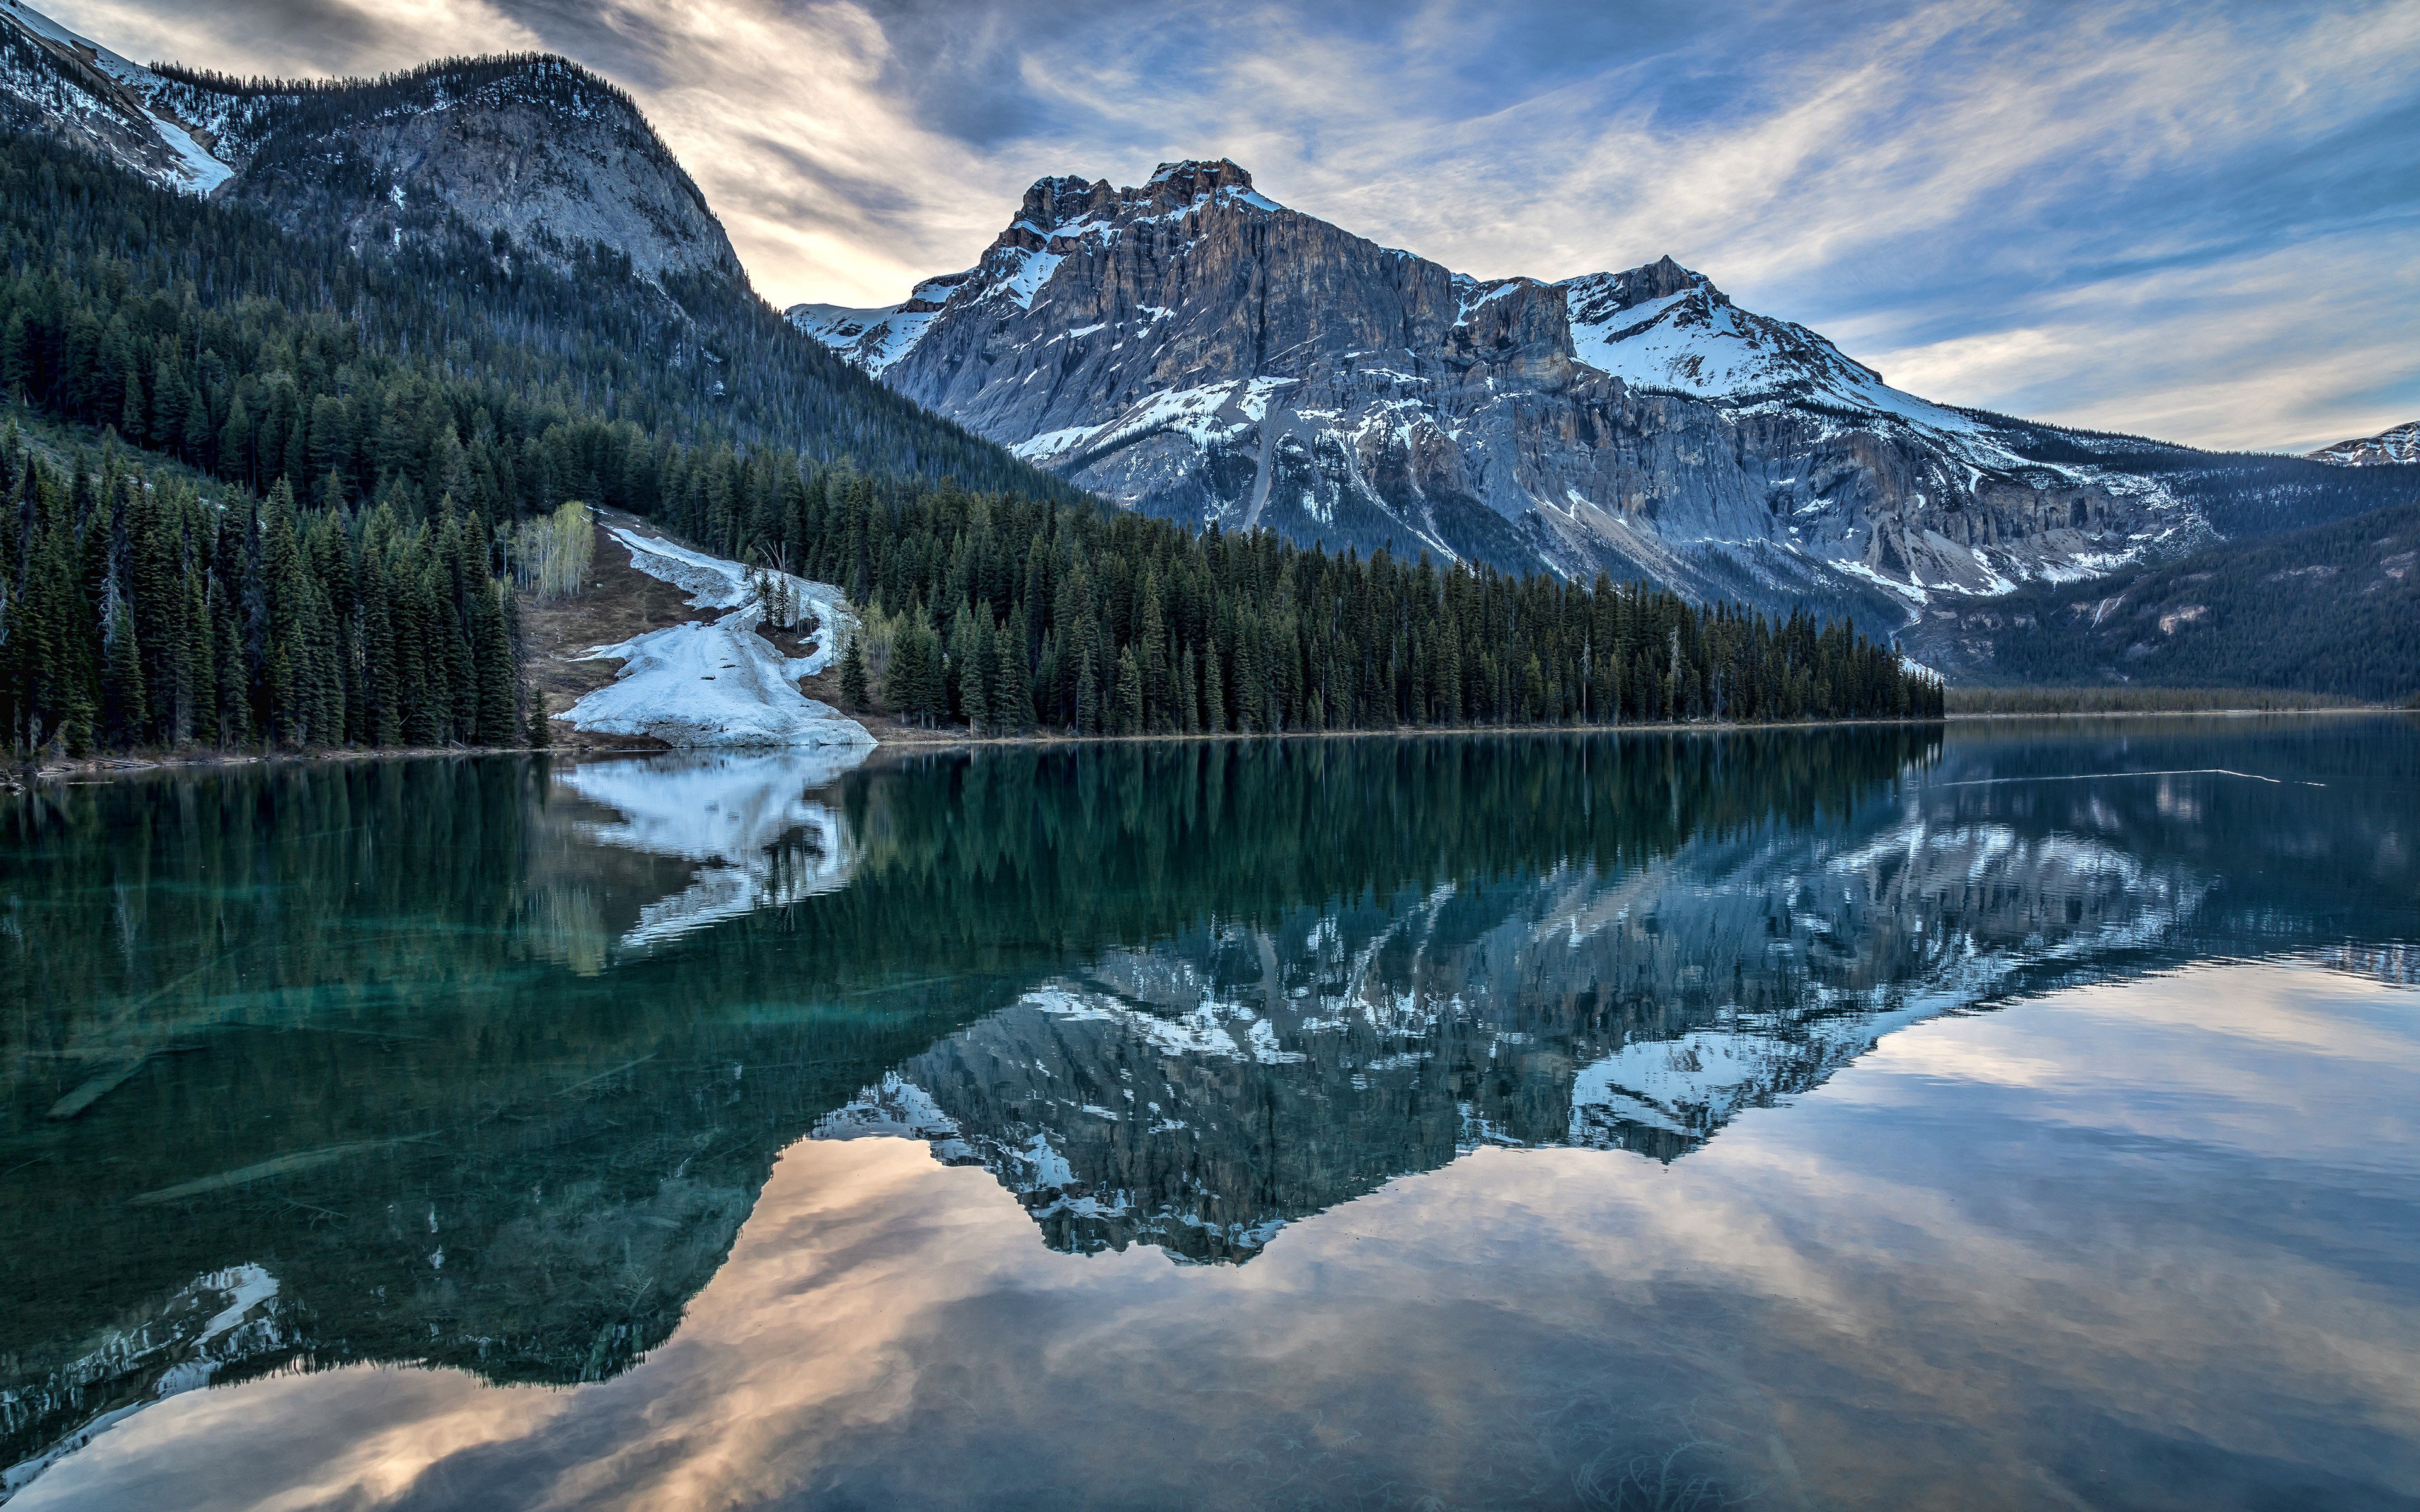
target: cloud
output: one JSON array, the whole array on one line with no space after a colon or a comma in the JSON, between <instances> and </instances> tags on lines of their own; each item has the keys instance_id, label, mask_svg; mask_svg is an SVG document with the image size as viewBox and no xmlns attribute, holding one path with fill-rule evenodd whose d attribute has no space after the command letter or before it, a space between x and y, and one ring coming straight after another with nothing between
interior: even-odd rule
<instances>
[{"instance_id":1,"label":"cloud","mask_svg":"<svg viewBox=\"0 0 2420 1512\"><path fill-rule=\"evenodd\" d=\"M442 55L529 50L539 45L536 35L485 0L402 0L376 4L351 0L186 0L169 6L140 0L53 0L44 8L63 23L123 54L143 61L170 61L244 75L300 76L365 74L405 68Z\"/></svg>"},{"instance_id":2,"label":"cloud","mask_svg":"<svg viewBox=\"0 0 2420 1512\"><path fill-rule=\"evenodd\" d=\"M758 285L775 301L890 301L921 277L970 265L1033 178L1056 172L1137 182L1163 159L1232 155L1280 201L1472 273L1560 276L1677 255L1752 307L1822 329L1902 380L1945 383L1937 397L2209 444L2304 447L2420 414L2420 307L2408 298L2419 203L2419 0L2363 0L2306 7L2153 0L1880 0L1838 6L1715 0L1686 8L1429 0L1401 8L1187 0L1142 8L1108 0L55 0L61 19L124 50L246 71L374 71L446 52L543 45L586 62L631 87L718 208Z\"/></svg>"},{"instance_id":3,"label":"cloud","mask_svg":"<svg viewBox=\"0 0 2420 1512\"><path fill-rule=\"evenodd\" d=\"M1811 1501L1941 1502L1955 1488L2038 1485L2071 1463L2080 1422L2106 1485L2171 1484L2180 1443L2227 1446L2190 1465L2284 1477L2378 1473L2402 1442L2373 1431L2420 1413L2420 1316L2406 1288L2380 1284L2377 1238L2409 1214L2414 1073L2409 1014L2377 989L2306 965L2224 965L2096 987L1900 1030L1817 1091L1741 1116L1704 1149L1668 1165L1625 1151L1484 1149L1291 1224L1248 1266L1177 1265L1156 1249L1059 1254L1014 1196L980 1167L944 1167L912 1140L800 1141L783 1153L721 1268L686 1307L679 1331L625 1376L566 1389L492 1386L459 1372L361 1366L273 1376L147 1405L45 1473L22 1504L239 1507L568 1505L952 1504L1005 1488L1120 1505L1243 1502L1275 1485L1340 1501L1436 1490L1485 1504L1534 1494L1558 1452L1638 1451L1697 1419L1748 1467L1769 1467Z\"/></svg>"}]
</instances>

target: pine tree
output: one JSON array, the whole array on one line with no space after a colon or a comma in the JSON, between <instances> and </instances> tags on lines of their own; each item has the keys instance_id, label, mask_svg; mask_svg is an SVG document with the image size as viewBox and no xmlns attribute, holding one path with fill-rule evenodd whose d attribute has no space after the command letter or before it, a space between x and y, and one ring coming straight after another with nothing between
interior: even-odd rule
<instances>
[{"instance_id":1,"label":"pine tree","mask_svg":"<svg viewBox=\"0 0 2420 1512\"><path fill-rule=\"evenodd\" d=\"M840 659L839 673L841 701L844 708L850 712L861 712L869 707L866 666L862 651L861 633L850 633Z\"/></svg>"},{"instance_id":2,"label":"pine tree","mask_svg":"<svg viewBox=\"0 0 2420 1512\"><path fill-rule=\"evenodd\" d=\"M1118 656L1115 693L1116 724L1113 733L1120 734L1140 733L1144 726L1144 703L1141 673L1132 646L1121 648Z\"/></svg>"},{"instance_id":3,"label":"pine tree","mask_svg":"<svg viewBox=\"0 0 2420 1512\"><path fill-rule=\"evenodd\" d=\"M1000 677L995 687L994 725L1007 733L1021 733L1031 729L1034 722L1033 677L1029 659L1030 620L1022 601L1014 606L1009 619L996 641L1000 655Z\"/></svg>"},{"instance_id":4,"label":"pine tree","mask_svg":"<svg viewBox=\"0 0 2420 1512\"><path fill-rule=\"evenodd\" d=\"M1078 666L1075 724L1077 733L1085 735L1099 734L1101 728L1101 716L1098 682L1094 668L1092 648L1086 644L1079 653Z\"/></svg>"},{"instance_id":5,"label":"pine tree","mask_svg":"<svg viewBox=\"0 0 2420 1512\"><path fill-rule=\"evenodd\" d=\"M1221 659L1217 647L1212 645L1203 658L1203 702L1206 730L1212 734L1224 734L1228 727L1223 682L1220 667Z\"/></svg>"}]
</instances>

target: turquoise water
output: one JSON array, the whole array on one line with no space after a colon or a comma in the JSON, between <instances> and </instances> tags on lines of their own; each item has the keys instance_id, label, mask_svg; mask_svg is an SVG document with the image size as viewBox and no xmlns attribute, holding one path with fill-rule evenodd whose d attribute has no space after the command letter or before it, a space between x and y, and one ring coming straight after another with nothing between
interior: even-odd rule
<instances>
[{"instance_id":1,"label":"turquoise water","mask_svg":"<svg viewBox=\"0 0 2420 1512\"><path fill-rule=\"evenodd\" d=\"M497 759L248 767L46 789L1 820L0 1461L18 1506L2410 1506L2420 1494L2420 726L2392 717L2084 721L1786 733L1195 743L830 761L788 755L576 764Z\"/></svg>"}]
</instances>

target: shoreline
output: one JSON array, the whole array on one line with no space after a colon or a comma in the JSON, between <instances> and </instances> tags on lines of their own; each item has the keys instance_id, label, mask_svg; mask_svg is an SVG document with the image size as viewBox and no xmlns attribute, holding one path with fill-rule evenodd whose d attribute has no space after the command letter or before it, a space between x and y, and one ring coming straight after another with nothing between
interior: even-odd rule
<instances>
[{"instance_id":1,"label":"shoreline","mask_svg":"<svg viewBox=\"0 0 2420 1512\"><path fill-rule=\"evenodd\" d=\"M1701 721L1610 725L1403 727L1367 730L1168 733L1087 736L1058 733L984 736L966 730L894 730L877 736L869 756L990 748L1093 746L1179 742L1497 736L1561 737L1578 734L1639 733L1720 735L1775 732L2082 719L2260 718L2410 714L2389 704L2297 709L2210 708L2206 709L1948 713L1940 718L1838 719L1742 723ZM653 744L627 747L583 744L577 746L352 748L280 751L184 751L100 756L37 765L0 764L0 793L23 793L38 785L87 786L143 773L242 766L499 756L548 756L573 762L690 752L755 753L840 748L749 746L670 748Z\"/></svg>"}]
</instances>

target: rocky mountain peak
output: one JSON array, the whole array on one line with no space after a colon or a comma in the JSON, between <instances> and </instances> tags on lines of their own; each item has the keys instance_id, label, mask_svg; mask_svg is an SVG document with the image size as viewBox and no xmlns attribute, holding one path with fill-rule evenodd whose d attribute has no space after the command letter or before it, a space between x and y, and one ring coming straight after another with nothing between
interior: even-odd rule
<instances>
[{"instance_id":1,"label":"rocky mountain peak","mask_svg":"<svg viewBox=\"0 0 2420 1512\"><path fill-rule=\"evenodd\" d=\"M521 254L567 266L576 249L600 245L623 255L641 277L700 272L743 277L735 251L702 194L627 92L567 59L548 54L449 59L387 76L301 85L131 63L15 0L0 0L0 127L47 133L116 162L163 187L252 202L289 225L342 229L359 249L401 245L458 223L486 238L502 231Z\"/></svg>"},{"instance_id":2,"label":"rocky mountain peak","mask_svg":"<svg viewBox=\"0 0 2420 1512\"><path fill-rule=\"evenodd\" d=\"M1187 205L1199 196L1230 188L1250 190L1254 184L1249 173L1231 160L1222 158L1214 162L1192 160L1158 164L1143 191L1160 208L1171 208Z\"/></svg>"},{"instance_id":3,"label":"rocky mountain peak","mask_svg":"<svg viewBox=\"0 0 2420 1512\"><path fill-rule=\"evenodd\" d=\"M1078 222L1095 211L1112 193L1106 180L1089 181L1076 176L1056 176L1037 179L1028 191L1004 238L1022 229L1032 234L1046 235L1067 224Z\"/></svg>"},{"instance_id":4,"label":"rocky mountain peak","mask_svg":"<svg viewBox=\"0 0 2420 1512\"><path fill-rule=\"evenodd\" d=\"M1623 307L1634 306L1695 289L1703 290L1711 298L1724 303L1730 302L1704 275L1680 264L1668 254L1657 260L1612 276L1613 283L1620 288Z\"/></svg>"},{"instance_id":5,"label":"rocky mountain peak","mask_svg":"<svg viewBox=\"0 0 2420 1512\"><path fill-rule=\"evenodd\" d=\"M1517 276L1478 280L1267 200L1243 167L1224 158L1164 163L1140 187L1070 176L1037 180L976 269L923 283L905 303L868 310L799 305L792 321L906 395L1111 499L1197 523L1277 529L1297 539L1591 577L1600 570L1776 608L1813 600L1887 625L1944 590L1996 594L2033 577L2085 578L2198 525L2186 508L2149 489L2107 487L2094 467L2042 465L1978 419L1897 391L1812 330L1740 308L1704 274L1670 257L1557 282Z\"/></svg>"},{"instance_id":6,"label":"rocky mountain peak","mask_svg":"<svg viewBox=\"0 0 2420 1512\"><path fill-rule=\"evenodd\" d=\"M1227 190L1231 199L1246 194L1267 208L1277 208L1253 192L1250 173L1230 160L1206 162L1197 160L1160 164L1144 185L1117 188L1105 179L1088 180L1077 175L1040 177L1028 189L1016 215L993 245L1039 247L1060 233L1081 234L1086 228L1183 212Z\"/></svg>"},{"instance_id":7,"label":"rocky mountain peak","mask_svg":"<svg viewBox=\"0 0 2420 1512\"><path fill-rule=\"evenodd\" d=\"M2306 455L2312 460L2344 466L2420 465L2420 420L2400 424L2373 436L2341 441Z\"/></svg>"}]
</instances>

